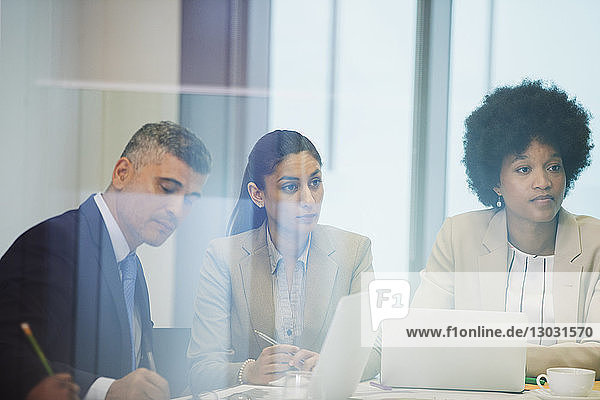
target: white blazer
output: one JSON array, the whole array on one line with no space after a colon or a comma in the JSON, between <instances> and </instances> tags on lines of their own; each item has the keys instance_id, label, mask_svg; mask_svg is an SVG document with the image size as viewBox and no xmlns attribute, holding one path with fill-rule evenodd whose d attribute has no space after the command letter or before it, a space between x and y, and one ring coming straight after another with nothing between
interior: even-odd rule
<instances>
[{"instance_id":1,"label":"white blazer","mask_svg":"<svg viewBox=\"0 0 600 400\"><path fill-rule=\"evenodd\" d=\"M444 223L438 235L425 269L421 273L421 283L415 293L411 306L418 307L490 310L505 310L505 298L508 257L506 215L504 210L490 209L470 212L448 218ZM561 208L559 214L553 275L554 314L556 323L600 323L600 220L587 216L573 215ZM570 366L593 369L600 375L600 344L596 342L575 343L564 341L552 346L529 346L527 356L527 375L534 376L553 366Z\"/></svg>"}]
</instances>

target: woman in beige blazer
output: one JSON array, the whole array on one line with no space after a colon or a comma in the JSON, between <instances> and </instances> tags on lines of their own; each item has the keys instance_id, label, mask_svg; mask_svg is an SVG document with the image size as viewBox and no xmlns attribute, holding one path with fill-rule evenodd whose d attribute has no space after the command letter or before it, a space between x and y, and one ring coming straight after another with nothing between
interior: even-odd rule
<instances>
[{"instance_id":1,"label":"woman in beige blazer","mask_svg":"<svg viewBox=\"0 0 600 400\"><path fill-rule=\"evenodd\" d=\"M421 273L421 283L415 294L412 305L418 307L519 311L526 313L530 321L546 326L568 323L600 323L600 221L591 217L570 214L561 207L563 199L583 169L589 165L590 142L589 115L582 106L559 89L539 82L524 81L519 86L498 88L484 99L483 104L470 115L465 122L464 159L469 185L483 204L493 208L464 214L446 219L440 231L425 269ZM537 344L529 343L527 354L527 375L535 376L550 367L567 366L593 369L600 373L600 346L598 342L582 339L566 340L547 338Z\"/></svg>"},{"instance_id":2,"label":"woman in beige blazer","mask_svg":"<svg viewBox=\"0 0 600 400\"><path fill-rule=\"evenodd\" d=\"M290 368L311 370L315 365L338 301L343 296L360 291L360 273L372 270L371 244L368 238L332 227L317 224L324 194L320 155L309 139L294 131L274 131L263 136L255 145L249 156L238 201L229 224L229 237L215 240L209 245L201 271L201 277L194 305L195 310L188 356L191 363L190 380L193 392L197 393L242 383L265 384L277 379ZM377 354L373 355L366 373L372 377L378 370ZM261 332L276 340L278 344L272 345L253 331Z\"/></svg>"}]
</instances>

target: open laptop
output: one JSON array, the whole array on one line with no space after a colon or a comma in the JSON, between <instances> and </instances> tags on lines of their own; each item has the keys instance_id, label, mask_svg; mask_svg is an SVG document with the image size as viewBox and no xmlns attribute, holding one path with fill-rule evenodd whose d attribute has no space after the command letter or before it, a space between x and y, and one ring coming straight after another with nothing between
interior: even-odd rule
<instances>
[{"instance_id":1,"label":"open laptop","mask_svg":"<svg viewBox=\"0 0 600 400\"><path fill-rule=\"evenodd\" d=\"M367 318L361 319L361 304L366 305L363 310L368 310L368 293L360 293L344 297L339 301L336 311L320 353L319 360L314 370L311 385L312 398L321 399L346 399L354 392L360 380L363 370L367 363L376 336L374 333L368 338L363 337L361 342L361 323L370 324L370 316L366 314ZM372 347L362 347L367 345Z\"/></svg>"},{"instance_id":2,"label":"open laptop","mask_svg":"<svg viewBox=\"0 0 600 400\"><path fill-rule=\"evenodd\" d=\"M319 360L312 373L309 390L313 399L345 399L351 396L359 382L372 350L377 335L370 330L370 313L368 293L359 293L342 297L339 301L320 353ZM252 394L252 398L269 398L269 392L262 389L251 389L234 393L248 395ZM285 386L285 376L269 383L273 386Z\"/></svg>"},{"instance_id":3,"label":"open laptop","mask_svg":"<svg viewBox=\"0 0 600 400\"><path fill-rule=\"evenodd\" d=\"M486 311L418 309L411 308L407 317L403 319L385 320L382 324L381 384L394 387L514 392L524 391L526 351L526 338L505 339L501 342L479 342L473 346L474 340L457 341L459 347L445 347L445 342L437 342L424 338L417 347L399 346L399 337L406 334L406 328L418 328L435 325L452 329L470 326L515 326L527 323L526 314Z\"/></svg>"}]
</instances>

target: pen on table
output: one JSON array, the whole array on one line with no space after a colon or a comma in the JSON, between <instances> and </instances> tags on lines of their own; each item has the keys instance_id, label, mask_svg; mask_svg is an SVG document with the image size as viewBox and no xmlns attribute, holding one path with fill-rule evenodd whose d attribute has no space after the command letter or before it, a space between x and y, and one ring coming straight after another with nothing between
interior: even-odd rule
<instances>
[{"instance_id":1,"label":"pen on table","mask_svg":"<svg viewBox=\"0 0 600 400\"><path fill-rule=\"evenodd\" d=\"M48 375L55 375L49 364L45 356L35 338L32 333L31 329L28 323L24 322L25 323L21 323L21 328L33 347L41 362L47 371Z\"/></svg>"},{"instance_id":2,"label":"pen on table","mask_svg":"<svg viewBox=\"0 0 600 400\"><path fill-rule=\"evenodd\" d=\"M537 385L536 377L526 377L525 380L525 384L528 384ZM546 382L546 379L542 377L541 379L540 377L540 381L542 384L543 386Z\"/></svg>"},{"instance_id":3,"label":"pen on table","mask_svg":"<svg viewBox=\"0 0 600 400\"><path fill-rule=\"evenodd\" d=\"M370 385L379 389L384 390L392 390L392 387L385 385L379 383L374 381L369 381Z\"/></svg>"}]
</instances>

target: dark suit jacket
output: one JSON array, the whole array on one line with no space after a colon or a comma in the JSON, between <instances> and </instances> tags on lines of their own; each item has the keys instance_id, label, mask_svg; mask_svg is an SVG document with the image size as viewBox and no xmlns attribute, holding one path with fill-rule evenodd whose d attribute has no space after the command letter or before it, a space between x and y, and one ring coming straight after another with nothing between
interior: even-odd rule
<instances>
[{"instance_id":1,"label":"dark suit jacket","mask_svg":"<svg viewBox=\"0 0 600 400\"><path fill-rule=\"evenodd\" d=\"M131 348L128 321L124 297L114 252L109 235L94 200L91 196L79 208L42 222L20 236L0 260L0 364L2 368L0 375L0 398L21 398L47 374L20 329L20 322L29 322L33 332L55 372L64 371L72 373L83 397L95 379L101 376L119 379L131 371ZM138 266L135 300L142 322L142 354L147 355L152 348L152 330L147 289L141 265Z\"/></svg>"}]
</instances>

